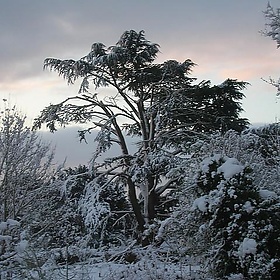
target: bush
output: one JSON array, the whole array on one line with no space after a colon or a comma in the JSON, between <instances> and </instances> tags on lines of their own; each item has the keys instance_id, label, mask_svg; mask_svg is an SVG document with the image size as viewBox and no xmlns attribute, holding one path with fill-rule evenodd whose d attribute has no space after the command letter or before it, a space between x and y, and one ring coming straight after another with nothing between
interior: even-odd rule
<instances>
[{"instance_id":1,"label":"bush","mask_svg":"<svg viewBox=\"0 0 280 280\"><path fill-rule=\"evenodd\" d=\"M179 223L189 246L192 253L202 256L209 271L217 279L224 279L233 275L241 275L247 279L279 279L280 235L280 209L279 198L274 192L261 189L253 184L253 176L251 167L241 165L237 159L216 154L202 161L193 192L194 197L190 206L183 206L177 216L181 219Z\"/></svg>"}]
</instances>

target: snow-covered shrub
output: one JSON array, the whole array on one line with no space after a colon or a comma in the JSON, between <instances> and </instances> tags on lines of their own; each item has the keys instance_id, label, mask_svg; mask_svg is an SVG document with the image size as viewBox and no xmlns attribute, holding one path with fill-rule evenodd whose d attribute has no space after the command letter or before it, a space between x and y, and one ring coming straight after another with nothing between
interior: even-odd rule
<instances>
[{"instance_id":1,"label":"snow-covered shrub","mask_svg":"<svg viewBox=\"0 0 280 280\"><path fill-rule=\"evenodd\" d=\"M52 160L54 155L49 144L44 143L36 132L32 131L26 124L26 117L19 112L15 106L11 107L4 98L4 107L0 109L0 220L5 221L8 219L20 220L22 227L25 223L29 223L25 219L28 214L32 211L33 203L40 194L40 190L50 178L53 174L52 167Z\"/></svg>"},{"instance_id":2,"label":"snow-covered shrub","mask_svg":"<svg viewBox=\"0 0 280 280\"><path fill-rule=\"evenodd\" d=\"M127 222L132 220L130 220L128 203L123 189L121 185L108 184L104 184L104 179L96 178L96 179L87 184L84 195L80 201L80 207L87 230L87 231L91 237L91 246L98 246L111 243L112 244L125 242L125 239L128 237L130 229Z\"/></svg>"},{"instance_id":3,"label":"snow-covered shrub","mask_svg":"<svg viewBox=\"0 0 280 280\"><path fill-rule=\"evenodd\" d=\"M174 214L174 223L182 243L185 237L185 246L189 246L189 253L200 256L202 261L217 279L223 279L232 275L241 275L246 279L278 279L279 275L280 242L279 238L280 228L280 207L278 194L264 190L253 184L253 176L251 167L242 165L237 159L215 154L213 156L205 158L200 165L200 170L196 179L196 183L193 187L189 197L186 204L180 206L180 210Z\"/></svg>"},{"instance_id":4,"label":"snow-covered shrub","mask_svg":"<svg viewBox=\"0 0 280 280\"><path fill-rule=\"evenodd\" d=\"M28 230L28 236L36 241L36 245L46 249L55 251L55 257L58 262L65 262L64 253L66 249L72 254L68 254L68 261L77 260L82 260L76 248L83 250L98 246L103 243L120 242L120 236L126 234L124 224L128 219L127 210L129 213L127 199L121 185L115 186L111 184L107 184L106 178L99 177L89 170L88 166L79 166L75 168L69 168L58 173L49 185L42 190L41 198L37 203L38 209L34 214ZM60 248L61 252L57 255L57 248Z\"/></svg>"},{"instance_id":5,"label":"snow-covered shrub","mask_svg":"<svg viewBox=\"0 0 280 280\"><path fill-rule=\"evenodd\" d=\"M21 264L21 255L27 246L28 242L25 239L24 232L22 232L21 224L17 221L12 219L8 219L5 221L0 221L0 279L6 279L5 277L11 276L16 274Z\"/></svg>"},{"instance_id":6,"label":"snow-covered shrub","mask_svg":"<svg viewBox=\"0 0 280 280\"><path fill-rule=\"evenodd\" d=\"M219 154L230 157L235 158L244 165L250 165L251 169L253 170L254 176L253 175L254 184L263 188L268 189L280 194L279 182L280 174L280 170L279 166L280 162L280 124L272 124L266 126L254 128L254 127L248 129L240 133L230 130L223 134L216 134L203 141L199 141L192 145L190 149L192 155L198 159L202 159L209 154Z\"/></svg>"},{"instance_id":7,"label":"snow-covered shrub","mask_svg":"<svg viewBox=\"0 0 280 280\"><path fill-rule=\"evenodd\" d=\"M66 246L79 244L85 235L85 228L81 213L78 208L78 202L82 194L84 186L88 179L88 177L82 167L80 167L75 170L64 170L58 173L54 179L44 188L41 191L41 197L36 202L37 209L32 215L28 229L28 235L35 242L37 247L39 246L43 248L62 248Z\"/></svg>"},{"instance_id":8,"label":"snow-covered shrub","mask_svg":"<svg viewBox=\"0 0 280 280\"><path fill-rule=\"evenodd\" d=\"M120 252L113 251L108 263L106 265L106 270L102 269L105 273L101 272L101 278L108 280L124 279L135 280L141 279L150 280L154 279L158 280L163 279L173 280L178 279L201 279L200 277L191 277L198 273L198 267L194 267L189 265L185 258L175 260L172 255L169 254L173 249L166 244L156 249L152 246L143 247L137 246L135 242ZM132 256L134 261L131 262Z\"/></svg>"}]
</instances>

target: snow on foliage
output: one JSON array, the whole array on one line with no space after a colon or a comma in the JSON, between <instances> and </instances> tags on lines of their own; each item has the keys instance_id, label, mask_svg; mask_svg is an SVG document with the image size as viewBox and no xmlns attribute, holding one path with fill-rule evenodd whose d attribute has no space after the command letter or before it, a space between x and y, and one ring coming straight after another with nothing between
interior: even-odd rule
<instances>
[{"instance_id":1,"label":"snow on foliage","mask_svg":"<svg viewBox=\"0 0 280 280\"><path fill-rule=\"evenodd\" d=\"M110 213L110 209L109 204L101 200L100 193L101 193L101 189L99 184L94 180L91 183L87 185L85 194L80 203L80 208L81 206L82 213L85 219L85 224L94 231L95 231L99 228L106 218Z\"/></svg>"},{"instance_id":2,"label":"snow on foliage","mask_svg":"<svg viewBox=\"0 0 280 280\"><path fill-rule=\"evenodd\" d=\"M20 226L20 222L17 221L13 219L7 219L7 221L6 222L9 227L19 227Z\"/></svg>"},{"instance_id":3,"label":"snow on foliage","mask_svg":"<svg viewBox=\"0 0 280 280\"><path fill-rule=\"evenodd\" d=\"M273 199L277 199L278 197L278 195L273 191L272 191L265 189L260 189L259 192L260 197L265 200Z\"/></svg>"},{"instance_id":4,"label":"snow on foliage","mask_svg":"<svg viewBox=\"0 0 280 280\"><path fill-rule=\"evenodd\" d=\"M204 196L202 196L195 199L191 208L191 210L199 209L202 212L207 212L208 208L207 206L209 203L206 195Z\"/></svg>"},{"instance_id":5,"label":"snow on foliage","mask_svg":"<svg viewBox=\"0 0 280 280\"><path fill-rule=\"evenodd\" d=\"M0 232L2 232L7 229L8 225L8 223L6 222L0 222Z\"/></svg>"},{"instance_id":6,"label":"snow on foliage","mask_svg":"<svg viewBox=\"0 0 280 280\"><path fill-rule=\"evenodd\" d=\"M249 238L244 238L244 239L240 245L237 252L239 256L244 258L246 255L251 254L255 255L257 251L257 243L255 239Z\"/></svg>"},{"instance_id":7,"label":"snow on foliage","mask_svg":"<svg viewBox=\"0 0 280 280\"><path fill-rule=\"evenodd\" d=\"M240 134L234 131L230 130L223 134L214 134L209 139L202 141L196 143L190 147L190 151L194 154L196 158L205 159L205 156L210 154L215 155L219 154L230 158L234 158L244 166L249 165L253 171L254 175L252 179L254 180L254 184L259 186L263 189L271 190L280 195L279 181L280 171L279 167L280 161L280 127L278 123L256 128L252 128L245 130ZM208 168L206 164L204 168Z\"/></svg>"},{"instance_id":8,"label":"snow on foliage","mask_svg":"<svg viewBox=\"0 0 280 280\"><path fill-rule=\"evenodd\" d=\"M243 171L244 168L237 159L233 158L227 158L226 160L217 170L218 173L223 173L224 178L228 180L231 178L235 175Z\"/></svg>"},{"instance_id":9,"label":"snow on foliage","mask_svg":"<svg viewBox=\"0 0 280 280\"><path fill-rule=\"evenodd\" d=\"M28 241L26 240L19 240L21 241L17 244L15 249L17 253L24 253L26 250L28 246Z\"/></svg>"},{"instance_id":10,"label":"snow on foliage","mask_svg":"<svg viewBox=\"0 0 280 280\"><path fill-rule=\"evenodd\" d=\"M262 33L266 36L269 37L274 41L276 42L278 49L280 46L280 9L279 7L275 9L271 6L269 2L268 3L267 8L264 12L265 17L267 21L265 31ZM270 84L275 87L276 87L277 91L276 96L279 97L280 95L280 78L277 80L270 78L268 82Z\"/></svg>"},{"instance_id":11,"label":"snow on foliage","mask_svg":"<svg viewBox=\"0 0 280 280\"><path fill-rule=\"evenodd\" d=\"M199 168L198 175L186 178L188 197L183 199L178 212L174 213L172 223L176 230L169 227L169 231L180 240L185 239L186 248L194 257L199 256L201 263L215 279L278 279L280 259L280 252L276 249L280 244L276 237L280 232L279 224L280 220L279 215L280 211L279 196L274 192L262 189L254 185L254 175L253 170L250 166L242 164L238 159L217 153L206 157L198 164Z\"/></svg>"},{"instance_id":12,"label":"snow on foliage","mask_svg":"<svg viewBox=\"0 0 280 280\"><path fill-rule=\"evenodd\" d=\"M7 221L0 222L0 278L5 276L10 271L16 270L16 268L19 264L21 260L20 254L26 249L28 242L24 238L24 237L21 233L21 223L13 219L7 219ZM5 279L7 278L2 278Z\"/></svg>"},{"instance_id":13,"label":"snow on foliage","mask_svg":"<svg viewBox=\"0 0 280 280\"><path fill-rule=\"evenodd\" d=\"M266 36L271 37L272 40L276 41L278 49L280 46L280 8L275 9L268 3L266 11L264 12L266 20L268 21L266 25L267 27L266 31L264 32L263 32Z\"/></svg>"}]
</instances>

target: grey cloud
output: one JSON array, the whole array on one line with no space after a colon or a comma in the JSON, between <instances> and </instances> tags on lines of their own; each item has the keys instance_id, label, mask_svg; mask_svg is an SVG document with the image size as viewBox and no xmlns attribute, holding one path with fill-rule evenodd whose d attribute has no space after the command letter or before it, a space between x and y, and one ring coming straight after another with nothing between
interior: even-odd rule
<instances>
[{"instance_id":1,"label":"grey cloud","mask_svg":"<svg viewBox=\"0 0 280 280\"><path fill-rule=\"evenodd\" d=\"M88 144L79 141L78 135L77 131L81 128L72 126L74 127L61 128L53 134L48 131L38 131L44 141L51 144L51 145L55 150L55 161L58 165L61 164L66 160L66 166L76 166L80 164L87 164L91 159L94 152L96 148L96 143L93 141L97 134L95 131L88 139Z\"/></svg>"},{"instance_id":2,"label":"grey cloud","mask_svg":"<svg viewBox=\"0 0 280 280\"><path fill-rule=\"evenodd\" d=\"M229 1L215 0L211 1L207 0L196 1L192 0L144 0L140 1L134 0L50 0L46 1L30 0L1 1L0 18L0 84L1 94L10 93L16 96L30 95L30 90L39 97L36 102L39 107L41 99L39 94L44 94L44 100L48 98L53 99L54 94L58 92L66 96L77 92L63 83L49 88L56 81L57 75L53 73L42 73L43 61L46 57L67 58L78 59L89 51L92 43L101 42L108 46L116 42L123 31L130 29L140 30L144 29L148 39L161 45L161 54L159 54L159 61L170 59L184 60L189 58L198 64L193 73L198 79L221 79L221 69L234 74L239 71L239 64L253 66L252 62L256 61L266 53L272 54L270 40L261 38L259 32L264 26L265 21L262 12L267 5L267 1L243 0ZM266 56L268 66L263 71L263 63L258 63L263 77L269 77L272 73L269 63L273 58ZM31 82L32 89L26 87L21 89L22 84L26 85L34 78L40 81L37 87ZM277 8L278 2L272 0L270 4ZM261 78L259 74L255 79Z\"/></svg>"},{"instance_id":3,"label":"grey cloud","mask_svg":"<svg viewBox=\"0 0 280 280\"><path fill-rule=\"evenodd\" d=\"M0 73L2 80L12 80L41 75L43 59L50 56L66 58L76 55L81 56L86 54L93 42L100 41L108 45L114 44L123 31L129 29L146 30L147 37L168 49L176 49L179 53L192 47L195 42L208 45L218 37L232 36L233 24L243 26L245 20L250 24L250 13L257 12L261 14L261 10L266 6L254 1L232 1L228 2L218 1L192 1L180 0L175 2L164 0L148 1L106 0L91 1L87 0L81 1L65 0L55 1L51 0L47 1L26 0L23 4L22 0L14 0L1 2L0 21L0 54L1 58ZM243 9L248 9L248 13L240 13ZM242 37L242 31L238 35ZM233 20L234 16L239 19Z\"/></svg>"},{"instance_id":4,"label":"grey cloud","mask_svg":"<svg viewBox=\"0 0 280 280\"><path fill-rule=\"evenodd\" d=\"M87 143L84 141L80 141L77 133L81 128L77 126L68 126L70 127L62 128L58 129L55 133L51 133L47 131L38 131L44 142L51 144L51 147L55 148L55 161L58 165L63 163L66 158L66 166L70 166L73 167L79 165L88 164L92 158L97 146L97 144L94 140L97 135L98 131L93 131L86 137ZM98 158L97 161L101 161L109 157L116 156L120 155L121 151L118 146L114 145L111 149ZM140 140L139 139L130 137L126 137L126 139L130 152L133 153L136 151L137 147L136 143Z\"/></svg>"}]
</instances>

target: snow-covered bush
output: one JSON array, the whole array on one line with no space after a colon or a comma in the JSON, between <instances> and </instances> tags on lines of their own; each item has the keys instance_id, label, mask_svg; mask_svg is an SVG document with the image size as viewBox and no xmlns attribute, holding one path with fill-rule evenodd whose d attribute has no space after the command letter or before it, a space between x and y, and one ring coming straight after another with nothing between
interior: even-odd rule
<instances>
[{"instance_id":1,"label":"snow-covered bush","mask_svg":"<svg viewBox=\"0 0 280 280\"><path fill-rule=\"evenodd\" d=\"M28 229L28 236L36 243L36 247L41 247L46 249L57 248L61 248L79 243L85 235L85 230L84 225L80 211L78 209L78 201L80 194L77 196L78 192L77 189L78 187L82 188L81 184L74 185L74 183L68 181L72 175L67 175L67 179L60 174L60 178L56 178L45 187L41 192L40 200L36 200L37 211L32 216ZM65 194L65 188L69 187L72 183L74 188Z\"/></svg>"},{"instance_id":2,"label":"snow-covered bush","mask_svg":"<svg viewBox=\"0 0 280 280\"><path fill-rule=\"evenodd\" d=\"M231 130L227 131L224 135L220 134L216 134L203 141L199 141L192 145L190 149L192 152L193 157L197 158L198 161L203 159L206 156L210 154L219 154L230 157L235 158L244 165L249 165L253 171L254 175L252 179L254 180L254 184L263 188L271 190L280 194L279 182L280 174L280 170L279 166L280 162L280 124L274 124L268 125L261 127L253 127L240 133Z\"/></svg>"},{"instance_id":3,"label":"snow-covered bush","mask_svg":"<svg viewBox=\"0 0 280 280\"><path fill-rule=\"evenodd\" d=\"M24 232L22 232L21 224L17 221L12 219L8 219L5 221L0 221L0 279L10 276L15 275L21 263L21 254L25 249L28 243L24 237Z\"/></svg>"},{"instance_id":4,"label":"snow-covered bush","mask_svg":"<svg viewBox=\"0 0 280 280\"><path fill-rule=\"evenodd\" d=\"M130 235L131 225L128 224L132 222L129 212L130 211L122 183L119 180L118 184L112 184L101 176L94 179L86 185L84 194L79 202L79 206L88 232L91 237L91 246L95 247L106 244L119 244L126 241L124 240Z\"/></svg>"},{"instance_id":5,"label":"snow-covered bush","mask_svg":"<svg viewBox=\"0 0 280 280\"><path fill-rule=\"evenodd\" d=\"M232 275L241 275L246 279L278 279L280 271L279 265L280 257L280 242L279 238L280 228L280 211L279 196L272 191L264 190L253 184L253 176L251 167L242 165L237 159L215 154L206 158L202 161L198 175L192 188L192 197L188 189L189 196L181 206L178 212L174 214L173 227L176 226L178 236L177 238L186 248L188 252L194 256L199 256L202 262L216 279L223 279Z\"/></svg>"},{"instance_id":6,"label":"snow-covered bush","mask_svg":"<svg viewBox=\"0 0 280 280\"><path fill-rule=\"evenodd\" d=\"M106 184L107 180L92 173L87 166L79 166L75 168L69 168L58 173L53 180L41 193L41 200L37 201L38 209L34 214L28 231L29 237L35 236L36 245L46 249L56 251L55 255L58 262L65 262L65 248L73 253L68 254L68 261L77 260L81 259L77 247L82 250L98 246L105 243L119 243L124 237L126 228L125 225L129 218L127 212L129 212L127 199L120 185L116 187L110 184ZM61 252L57 253L59 247Z\"/></svg>"}]
</instances>

